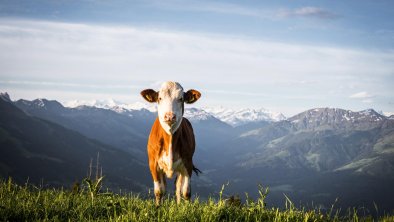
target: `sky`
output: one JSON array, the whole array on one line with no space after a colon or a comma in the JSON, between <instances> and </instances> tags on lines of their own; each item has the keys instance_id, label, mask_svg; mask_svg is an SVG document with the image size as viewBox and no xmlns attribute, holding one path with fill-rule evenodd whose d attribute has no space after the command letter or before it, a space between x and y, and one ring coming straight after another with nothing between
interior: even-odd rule
<instances>
[{"instance_id":1,"label":"sky","mask_svg":"<svg viewBox=\"0 0 394 222\"><path fill-rule=\"evenodd\" d=\"M181 83L185 90L193 88L203 93L201 99L193 105L198 107L217 106L232 108L263 108L282 113L288 117L309 109L320 107L342 108L357 111L371 108L389 114L394 114L394 21L394 1L375 1L359 0L337 1L280 1L246 0L242 1L146 0L136 1L116 0L112 1L98 0L71 1L65 0L0 0L0 92L8 92L13 100L42 98L53 99L64 102L71 100L114 99L125 103L144 102L138 92L147 88L158 89L163 81L173 80Z\"/></svg>"}]
</instances>

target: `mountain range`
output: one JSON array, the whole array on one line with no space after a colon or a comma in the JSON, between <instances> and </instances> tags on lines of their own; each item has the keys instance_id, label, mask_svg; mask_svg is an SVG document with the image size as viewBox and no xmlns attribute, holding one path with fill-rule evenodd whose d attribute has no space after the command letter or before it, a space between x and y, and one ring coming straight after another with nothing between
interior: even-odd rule
<instances>
[{"instance_id":1,"label":"mountain range","mask_svg":"<svg viewBox=\"0 0 394 222\"><path fill-rule=\"evenodd\" d=\"M186 117L190 119L203 119L215 117L221 121L226 123L234 127L262 121L268 122L285 120L285 116L281 113L275 112L270 111L263 108L257 109L232 109L221 107L207 107L199 109L196 108L186 109ZM120 110L148 110L152 112L157 112L155 105L145 103L137 102L131 104L127 104L111 99L105 100L93 100L87 101L79 100L67 101L62 104L66 107L73 108L82 106L86 106L106 109L110 109L115 111Z\"/></svg>"},{"instance_id":2,"label":"mountain range","mask_svg":"<svg viewBox=\"0 0 394 222\"><path fill-rule=\"evenodd\" d=\"M85 136L77 132L55 123L29 114L16 107L6 94L1 94L0 99L0 173L2 178L11 177L19 183L29 182L34 184L54 187L58 187L62 186L71 187L71 184L88 176L90 162L94 159L94 164L98 158L100 170L106 177L106 186L116 189L125 188L141 192L146 191L150 178L146 162L141 160L126 152ZM37 103L38 107L51 110L57 110L61 108L58 103L54 102L49 104L41 103Z\"/></svg>"},{"instance_id":3,"label":"mountain range","mask_svg":"<svg viewBox=\"0 0 394 222\"><path fill-rule=\"evenodd\" d=\"M348 206L362 204L372 206L373 201L378 202L389 209L393 208L393 202L386 196L394 194L391 188L394 184L394 122L372 110L356 112L340 109L320 108L306 111L283 121L272 123L257 129L247 131L229 141L222 153L226 154L222 163L223 167L215 172L213 177L222 178L219 183L227 182L228 176L222 171L231 171L234 179L232 193L251 185L250 191L258 183L264 183L273 189L271 197L279 199L283 193L287 193L296 200L306 202L324 203L326 207L338 197L343 205Z\"/></svg>"},{"instance_id":4,"label":"mountain range","mask_svg":"<svg viewBox=\"0 0 394 222\"><path fill-rule=\"evenodd\" d=\"M281 113L274 113L264 109L248 109L234 110L221 108L185 108L185 115L192 123L196 135L197 145L194 162L204 173L199 177L193 176L192 190L203 198L218 192L222 185L229 182L225 194L242 194L246 192L253 197L258 195L257 191L258 183L271 188L267 203L283 206L285 193L296 203L307 205L313 202L326 209L338 198L340 207L355 206L365 206L372 210L375 203L382 209L390 210L394 209L393 191L394 179L394 120L370 109L358 112L335 108L319 108L308 110L286 119ZM157 114L155 107L144 103L124 104L113 101L94 101L89 103L77 101L62 104L58 102L44 99L11 101L6 93L0 96L1 109L0 142L1 146L0 175L21 178L42 178L51 184L68 185L85 174L87 163L99 153L102 158L101 164L111 186L143 192L151 187L150 175L147 167L146 144L151 126ZM29 162L38 158L43 161ZM33 173L34 165L38 170ZM65 172L60 174L54 172Z\"/></svg>"}]
</instances>

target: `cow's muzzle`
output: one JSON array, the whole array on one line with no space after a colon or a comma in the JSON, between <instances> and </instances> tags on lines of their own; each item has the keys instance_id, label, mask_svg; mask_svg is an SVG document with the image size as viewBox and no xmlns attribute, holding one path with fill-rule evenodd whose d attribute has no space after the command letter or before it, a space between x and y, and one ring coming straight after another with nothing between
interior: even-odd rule
<instances>
[{"instance_id":1,"label":"cow's muzzle","mask_svg":"<svg viewBox=\"0 0 394 222\"><path fill-rule=\"evenodd\" d=\"M170 112L168 114L167 112L164 116L164 122L170 126L174 124L176 121L176 115L174 113Z\"/></svg>"}]
</instances>

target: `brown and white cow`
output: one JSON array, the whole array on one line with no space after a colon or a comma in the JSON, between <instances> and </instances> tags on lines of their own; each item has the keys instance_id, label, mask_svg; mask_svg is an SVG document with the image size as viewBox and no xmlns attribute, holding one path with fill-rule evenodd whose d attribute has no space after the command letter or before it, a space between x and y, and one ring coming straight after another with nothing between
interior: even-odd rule
<instances>
[{"instance_id":1,"label":"brown and white cow","mask_svg":"<svg viewBox=\"0 0 394 222\"><path fill-rule=\"evenodd\" d=\"M186 200L190 200L190 179L194 170L198 174L199 170L194 167L192 158L195 150L195 138L191 124L187 119L183 117L184 111L184 103L191 104L198 100L201 95L199 91L191 89L185 92L180 84L176 82L164 82L158 92L152 89L146 89L141 92L142 97L149 102L153 103L157 103L158 115L152 127L147 145L147 149L149 161L149 165L154 184L154 191L156 199L156 204L159 205L162 197L165 193L166 185L166 177L171 178L176 174L176 191L177 203L181 202L181 194Z\"/></svg>"}]
</instances>

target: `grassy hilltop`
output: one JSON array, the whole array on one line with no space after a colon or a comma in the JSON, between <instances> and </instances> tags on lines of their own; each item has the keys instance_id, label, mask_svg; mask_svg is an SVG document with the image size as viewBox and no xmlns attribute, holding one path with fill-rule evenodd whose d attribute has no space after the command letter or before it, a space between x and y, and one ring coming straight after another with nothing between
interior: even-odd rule
<instances>
[{"instance_id":1,"label":"grassy hilltop","mask_svg":"<svg viewBox=\"0 0 394 222\"><path fill-rule=\"evenodd\" d=\"M161 206L157 208L152 198L143 198L133 194L116 194L99 192L99 183L96 181L84 180L85 186L75 186L72 190L58 189L44 189L29 185L19 186L10 179L6 181L0 181L0 221L271 221L366 221L374 221L372 217L364 214L361 210L354 209L348 210L346 216L339 216L338 211L323 212L318 209L313 210L297 209L288 198L284 209L276 208L267 208L264 200L267 194L267 189L260 188L260 198L256 200L247 199L243 204L238 198L222 198L223 188L219 200L210 199L206 201L195 200L177 205L174 198L166 198ZM394 221L394 216L385 216L378 219L382 221Z\"/></svg>"}]
</instances>

